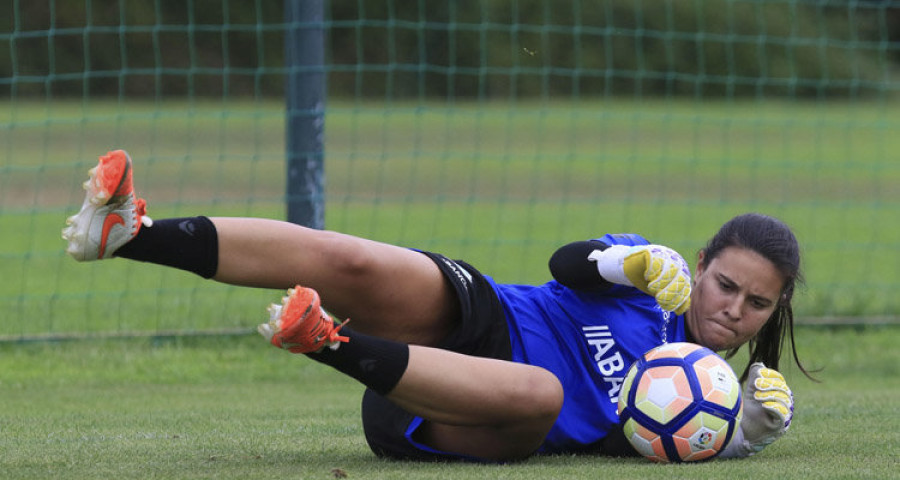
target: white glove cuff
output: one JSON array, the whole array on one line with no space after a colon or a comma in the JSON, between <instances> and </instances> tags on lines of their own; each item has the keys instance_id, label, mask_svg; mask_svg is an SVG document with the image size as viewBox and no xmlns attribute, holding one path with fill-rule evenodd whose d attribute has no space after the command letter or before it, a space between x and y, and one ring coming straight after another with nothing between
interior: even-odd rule
<instances>
[{"instance_id":1,"label":"white glove cuff","mask_svg":"<svg viewBox=\"0 0 900 480\"><path fill-rule=\"evenodd\" d=\"M624 270L624 260L633 247L623 245L614 245L604 250L594 250L588 255L588 260L596 262L597 270L601 277L610 282L622 285L633 286L632 282L626 276Z\"/></svg>"}]
</instances>

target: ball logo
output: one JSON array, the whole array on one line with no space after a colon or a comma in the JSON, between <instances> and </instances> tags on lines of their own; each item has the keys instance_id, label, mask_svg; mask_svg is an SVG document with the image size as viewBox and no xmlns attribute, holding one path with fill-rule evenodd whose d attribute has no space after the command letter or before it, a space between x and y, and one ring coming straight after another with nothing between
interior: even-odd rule
<instances>
[{"instance_id":1,"label":"ball logo","mask_svg":"<svg viewBox=\"0 0 900 480\"><path fill-rule=\"evenodd\" d=\"M715 388L724 391L729 391L732 387L733 382L725 370L720 369L715 371L713 380Z\"/></svg>"},{"instance_id":2,"label":"ball logo","mask_svg":"<svg viewBox=\"0 0 900 480\"><path fill-rule=\"evenodd\" d=\"M712 432L707 431L700 434L701 435L697 438L696 447L701 448L708 448L712 443L714 439L714 436Z\"/></svg>"}]
</instances>

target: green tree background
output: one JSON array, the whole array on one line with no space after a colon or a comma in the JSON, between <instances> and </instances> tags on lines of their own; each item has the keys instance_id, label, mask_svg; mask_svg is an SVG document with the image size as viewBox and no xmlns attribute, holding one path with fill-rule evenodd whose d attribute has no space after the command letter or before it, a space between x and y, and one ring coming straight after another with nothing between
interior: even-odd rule
<instances>
[{"instance_id":1,"label":"green tree background","mask_svg":"<svg viewBox=\"0 0 900 480\"><path fill-rule=\"evenodd\" d=\"M338 97L479 99L496 98L619 96L768 97L846 98L890 94L892 76L900 61L900 3L883 1L739 0L460 0L440 2L406 0L362 0L355 2L326 2L328 94ZM283 1L225 2L218 0L122 0L115 2L12 1L0 13L0 91L5 97L54 96L117 96L162 98L188 96L279 96L283 94Z\"/></svg>"}]
</instances>

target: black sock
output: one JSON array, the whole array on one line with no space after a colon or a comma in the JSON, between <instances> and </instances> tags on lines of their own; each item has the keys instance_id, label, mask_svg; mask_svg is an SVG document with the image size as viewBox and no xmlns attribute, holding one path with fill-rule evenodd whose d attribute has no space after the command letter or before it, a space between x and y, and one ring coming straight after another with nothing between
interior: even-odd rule
<instances>
[{"instance_id":1,"label":"black sock","mask_svg":"<svg viewBox=\"0 0 900 480\"><path fill-rule=\"evenodd\" d=\"M391 392L405 372L409 361L409 345L359 333L345 327L340 330L341 335L349 337L349 341L340 344L336 351L326 347L321 352L306 354L309 358L328 365L345 374L357 380L367 387L381 395L385 395Z\"/></svg>"},{"instance_id":2,"label":"black sock","mask_svg":"<svg viewBox=\"0 0 900 480\"><path fill-rule=\"evenodd\" d=\"M117 250L114 255L119 257L173 267L194 273L204 278L210 278L215 275L218 265L218 238L215 226L209 218L201 216L197 217L156 220L151 227L142 226L137 236Z\"/></svg>"}]
</instances>

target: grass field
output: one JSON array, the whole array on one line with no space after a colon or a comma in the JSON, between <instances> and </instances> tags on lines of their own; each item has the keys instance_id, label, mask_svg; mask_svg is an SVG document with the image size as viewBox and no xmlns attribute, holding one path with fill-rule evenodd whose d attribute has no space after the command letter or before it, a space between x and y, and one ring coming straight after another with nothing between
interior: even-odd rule
<instances>
[{"instance_id":1,"label":"grass field","mask_svg":"<svg viewBox=\"0 0 900 480\"><path fill-rule=\"evenodd\" d=\"M661 479L737 478L819 479L896 478L900 423L895 402L900 388L899 327L827 328L803 327L798 332L801 355L808 365L823 368L818 385L802 377L795 368L783 368L798 402L794 424L786 436L753 459L689 465L657 465L643 460L561 456L539 457L514 465L424 464L383 461L368 452L359 421L360 386L314 362L273 349L256 336L140 339L51 343L0 344L2 408L0 412L0 472L3 479L163 478L167 479L336 478L334 472L344 472L349 479L443 478L540 480L570 478Z\"/></svg>"}]
</instances>

